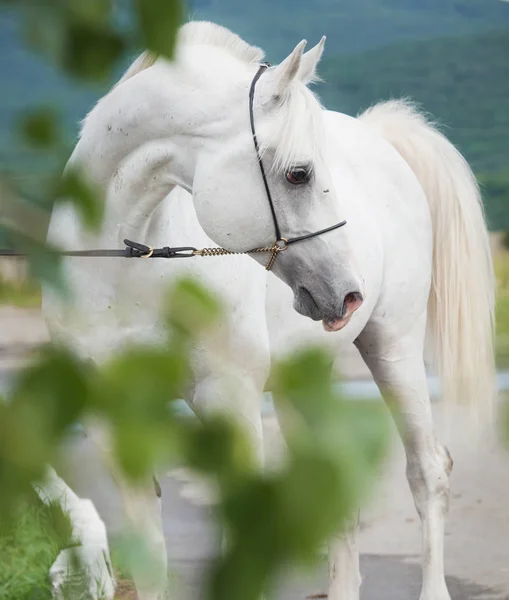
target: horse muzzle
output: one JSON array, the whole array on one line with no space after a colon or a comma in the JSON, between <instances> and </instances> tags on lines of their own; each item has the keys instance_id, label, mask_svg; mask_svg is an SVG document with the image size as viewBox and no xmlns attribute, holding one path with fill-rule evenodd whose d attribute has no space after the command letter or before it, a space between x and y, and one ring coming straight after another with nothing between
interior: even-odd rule
<instances>
[{"instance_id":1,"label":"horse muzzle","mask_svg":"<svg viewBox=\"0 0 509 600\"><path fill-rule=\"evenodd\" d=\"M361 292L356 290L348 289L343 293L326 295L313 293L306 287L299 286L295 292L294 307L299 313L316 321L322 321L324 329L329 332L338 331L345 327L350 320L353 314L362 304L363 300L363 296Z\"/></svg>"}]
</instances>

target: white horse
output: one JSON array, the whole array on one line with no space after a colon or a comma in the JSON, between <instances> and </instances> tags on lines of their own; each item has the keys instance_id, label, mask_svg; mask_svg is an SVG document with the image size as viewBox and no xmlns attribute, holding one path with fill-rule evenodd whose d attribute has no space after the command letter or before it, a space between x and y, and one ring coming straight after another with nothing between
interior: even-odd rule
<instances>
[{"instance_id":1,"label":"white horse","mask_svg":"<svg viewBox=\"0 0 509 600\"><path fill-rule=\"evenodd\" d=\"M292 245L276 256L272 277L258 263L268 259L263 255L165 261L82 258L67 258L65 268L75 299L73 311L60 304L48 290L44 292L43 308L54 339L68 342L84 356L100 363L128 342L155 344L162 340L159 312L164 285L185 273L199 278L219 294L230 310L228 320L210 346L195 349L193 382L188 401L196 411L227 410L236 417L263 461L260 398L265 386L271 356L280 356L306 341L319 339L332 346L355 343L391 407L402 416L402 435L407 457L407 476L423 526L423 582L421 600L450 600L444 577L443 552L444 520L448 507L451 458L434 437L423 357L426 330L432 334L436 361L442 377L445 400L459 398L479 415L492 404L494 375L492 320L494 287L489 247L479 191L471 170L456 149L411 105L401 100L378 105L356 118L323 109L306 85L314 79L324 40L306 54L302 42L280 66L267 68L259 78L254 96L254 123L280 234L289 238L315 232L347 219L344 227ZM99 235L84 231L74 210L65 204L55 208L48 239L64 249L119 248L126 237L156 246L220 246L240 252L275 243L274 221L250 132L248 94L264 53L214 24L194 22L181 27L174 63L143 54L87 117L70 164L79 165L106 194L106 216ZM151 482L135 490L120 480L128 516L146 535L160 572L156 580L146 581L141 573L133 573L141 600L163 598L166 572L166 550L160 522L160 507ZM360 579L356 529L354 525L330 543L330 599L358 600ZM236 380L234 399L222 384L224 373ZM107 548L96 546L96 564L103 564Z\"/></svg>"}]
</instances>

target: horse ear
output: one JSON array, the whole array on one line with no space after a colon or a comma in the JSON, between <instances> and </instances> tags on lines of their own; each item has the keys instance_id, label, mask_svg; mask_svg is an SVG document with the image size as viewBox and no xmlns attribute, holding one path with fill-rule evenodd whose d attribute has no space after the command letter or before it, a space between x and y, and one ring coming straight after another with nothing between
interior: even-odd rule
<instances>
[{"instance_id":1,"label":"horse ear","mask_svg":"<svg viewBox=\"0 0 509 600\"><path fill-rule=\"evenodd\" d=\"M317 66L322 56L326 39L326 36L323 36L318 44L311 49L302 56L298 73L298 78L306 84L317 81L320 81L316 71Z\"/></svg>"},{"instance_id":2,"label":"horse ear","mask_svg":"<svg viewBox=\"0 0 509 600\"><path fill-rule=\"evenodd\" d=\"M291 82L298 76L304 49L306 45L306 40L302 40L288 57L273 70L271 78L274 86L274 95L279 98L283 98Z\"/></svg>"}]
</instances>

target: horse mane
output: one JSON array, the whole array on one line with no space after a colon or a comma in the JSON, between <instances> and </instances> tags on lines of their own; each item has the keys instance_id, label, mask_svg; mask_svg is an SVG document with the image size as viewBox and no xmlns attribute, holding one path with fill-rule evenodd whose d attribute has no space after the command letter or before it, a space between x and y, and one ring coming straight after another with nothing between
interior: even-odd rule
<instances>
[{"instance_id":1,"label":"horse mane","mask_svg":"<svg viewBox=\"0 0 509 600\"><path fill-rule=\"evenodd\" d=\"M261 140L260 149L262 154L271 149L276 149L272 169L278 172L285 172L303 159L317 161L324 137L322 113L322 106L318 98L304 83L297 79L291 83L280 104L283 113L278 121L278 125L266 138ZM207 45L222 49L247 65L255 65L263 61L265 55L263 50L246 42L238 35L224 27L208 21L191 21L181 26L177 34L177 48L182 45ZM159 57L155 54L145 50L129 67L115 87L154 65Z\"/></svg>"},{"instance_id":2,"label":"horse mane","mask_svg":"<svg viewBox=\"0 0 509 600\"><path fill-rule=\"evenodd\" d=\"M191 21L181 26L177 34L177 47L183 44L197 44L208 45L222 49L247 64L255 64L261 62L265 55L263 50L244 41L241 37L224 27L208 21ZM158 59L157 55L146 50L130 65L115 87L152 66Z\"/></svg>"},{"instance_id":3,"label":"horse mane","mask_svg":"<svg viewBox=\"0 0 509 600\"><path fill-rule=\"evenodd\" d=\"M255 64L260 62L264 59L265 55L264 51L258 47L250 45L239 36L223 26L207 21L192 21L183 25L180 30L178 36L178 43L187 44L203 44L213 46L224 50L233 56L248 64Z\"/></svg>"}]
</instances>

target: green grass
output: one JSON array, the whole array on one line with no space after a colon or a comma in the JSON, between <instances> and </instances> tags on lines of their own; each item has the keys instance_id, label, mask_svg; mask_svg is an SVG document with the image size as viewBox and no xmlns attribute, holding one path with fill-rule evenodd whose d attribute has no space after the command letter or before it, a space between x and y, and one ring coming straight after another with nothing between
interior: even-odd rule
<instances>
[{"instance_id":1,"label":"green grass","mask_svg":"<svg viewBox=\"0 0 509 600\"><path fill-rule=\"evenodd\" d=\"M501 252L495 259L495 268L497 279L496 327L496 345L497 365L500 369L509 367L509 252Z\"/></svg>"},{"instance_id":2,"label":"green grass","mask_svg":"<svg viewBox=\"0 0 509 600\"><path fill-rule=\"evenodd\" d=\"M28 281L22 285L14 285L0 281L0 306L12 306L20 308L38 308L41 304L41 291L39 286L36 282Z\"/></svg>"},{"instance_id":3,"label":"green grass","mask_svg":"<svg viewBox=\"0 0 509 600\"><path fill-rule=\"evenodd\" d=\"M49 571L62 549L73 545L69 521L58 506L44 506L35 493L19 507L16 517L7 524L0 525L0 600L52 600L51 585L49 578ZM136 598L133 585L128 576L116 567L117 591L116 600L132 600ZM65 600L77 600L77 594L71 591ZM112 551L112 561L116 563L115 551Z\"/></svg>"},{"instance_id":4,"label":"green grass","mask_svg":"<svg viewBox=\"0 0 509 600\"><path fill-rule=\"evenodd\" d=\"M1 600L51 600L51 585L49 579L49 570L63 547L70 544L70 527L60 508L44 506L35 495L21 506L15 519L0 528L0 596Z\"/></svg>"}]
</instances>

